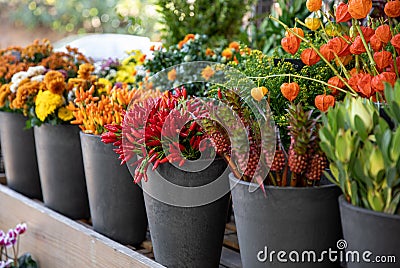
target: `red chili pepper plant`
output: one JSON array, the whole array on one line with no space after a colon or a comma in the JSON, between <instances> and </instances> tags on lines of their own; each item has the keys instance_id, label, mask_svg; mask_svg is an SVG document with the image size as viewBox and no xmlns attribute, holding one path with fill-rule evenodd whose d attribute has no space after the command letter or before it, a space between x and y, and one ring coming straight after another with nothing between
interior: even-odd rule
<instances>
[{"instance_id":1,"label":"red chili pepper plant","mask_svg":"<svg viewBox=\"0 0 400 268\"><path fill-rule=\"evenodd\" d=\"M147 179L147 171L151 163L153 171L160 165L168 162L182 167L186 161L195 160L201 158L213 158L217 156L225 160L236 177L240 178L246 181L257 181L261 187L268 172L267 163L272 163L272 157L268 158L268 150L262 147L262 131L247 106L243 104L243 100L234 90L218 90L217 99L205 101L196 97L188 97L185 88L177 88L172 91L166 91L160 98L151 98L144 102L135 104L129 108L123 117L122 125L106 125L107 132L102 135L103 142L112 143L119 147L115 150L120 156L121 163L127 163L135 168L134 179L136 183ZM247 145L247 150L242 150L241 145L231 149L231 139L235 139L236 144ZM240 123L230 122L234 118L227 115L233 112L238 116ZM141 157L135 162L131 161L136 154ZM229 134L222 124L230 126ZM222 108L219 103L224 103Z\"/></svg>"}]
</instances>

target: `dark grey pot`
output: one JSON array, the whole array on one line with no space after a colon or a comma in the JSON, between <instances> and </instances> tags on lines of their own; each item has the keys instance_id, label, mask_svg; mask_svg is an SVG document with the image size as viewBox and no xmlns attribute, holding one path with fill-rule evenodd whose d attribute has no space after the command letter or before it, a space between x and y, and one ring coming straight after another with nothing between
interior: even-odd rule
<instances>
[{"instance_id":1,"label":"dark grey pot","mask_svg":"<svg viewBox=\"0 0 400 268\"><path fill-rule=\"evenodd\" d=\"M230 173L234 213L237 230L243 268L270 267L339 267L339 263L332 263L328 259L321 263L308 262L308 256L305 263L294 263L289 258L289 253L294 250L300 253L300 261L303 250L314 250L318 259L321 252L330 248L335 249L338 240L342 238L339 210L337 199L341 192L339 188L333 185L326 185L318 187L309 188L277 187L267 186L265 196L260 188L253 192L249 191L250 183L238 180ZM277 259L277 252L282 250L287 252L286 256L281 256L282 259L288 259L287 263L281 262ZM269 258L271 251L275 251L274 259ZM267 252L267 259L264 260L265 256L264 252ZM257 185L253 184L252 188Z\"/></svg>"},{"instance_id":2,"label":"dark grey pot","mask_svg":"<svg viewBox=\"0 0 400 268\"><path fill-rule=\"evenodd\" d=\"M34 127L35 140L40 178L43 192L43 198L46 206L64 215L73 219L86 219L90 218L90 214L86 184L85 180L80 139L79 134L80 130L77 126L69 125L55 125L44 124L39 127Z\"/></svg>"},{"instance_id":3,"label":"dark grey pot","mask_svg":"<svg viewBox=\"0 0 400 268\"><path fill-rule=\"evenodd\" d=\"M134 183L131 175L126 165L121 166L117 154L113 151L114 147L112 144L104 144L99 136L81 133L80 134L84 167L88 193L92 221L94 230L99 232L122 244L138 245L145 239L147 228L147 220L142 189Z\"/></svg>"},{"instance_id":4,"label":"dark grey pot","mask_svg":"<svg viewBox=\"0 0 400 268\"><path fill-rule=\"evenodd\" d=\"M0 124L1 148L4 161L7 183L10 188L31 198L42 200L42 192L40 184L39 174L37 164L34 136L33 129L24 129L27 118L20 114L7 112L0 112Z\"/></svg>"},{"instance_id":5,"label":"dark grey pot","mask_svg":"<svg viewBox=\"0 0 400 268\"><path fill-rule=\"evenodd\" d=\"M190 187L200 186L210 183L224 173L226 165L222 158L213 162L207 169L197 172L187 172L179 170L168 163L160 165L156 172L149 171L149 177L148 182L142 182L151 238L153 245L154 254L156 261L170 268L177 267L202 267L219 267L221 253L224 233L229 202L229 192L218 199L205 205L193 207L182 207L170 205L160 201L147 194L155 189L162 191L164 190L159 188L159 178L155 173L161 174L165 178L170 182L178 185ZM228 177L226 173L225 181L228 190L229 188Z\"/></svg>"},{"instance_id":6,"label":"dark grey pot","mask_svg":"<svg viewBox=\"0 0 400 268\"><path fill-rule=\"evenodd\" d=\"M352 257L349 254L347 265L348 268L379 267L399 267L400 259L400 215L393 215L377 212L354 206L349 203L345 200L344 196L340 196L339 200L341 217L344 238L347 242L346 255L353 251L357 251L361 262L354 262ZM396 263L386 263L366 262L363 257L363 253L367 251L373 253L366 258L374 261L376 256L383 256L391 258L390 256L395 256Z\"/></svg>"}]
</instances>

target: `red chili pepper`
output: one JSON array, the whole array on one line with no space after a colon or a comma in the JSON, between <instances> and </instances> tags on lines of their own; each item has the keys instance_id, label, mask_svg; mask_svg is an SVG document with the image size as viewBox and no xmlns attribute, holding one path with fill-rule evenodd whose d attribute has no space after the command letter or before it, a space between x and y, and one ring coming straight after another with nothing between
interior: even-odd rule
<instances>
[{"instance_id":1,"label":"red chili pepper","mask_svg":"<svg viewBox=\"0 0 400 268\"><path fill-rule=\"evenodd\" d=\"M146 146L151 146L149 147L161 146L161 144L160 140L156 139L158 140L147 141L146 144Z\"/></svg>"},{"instance_id":2,"label":"red chili pepper","mask_svg":"<svg viewBox=\"0 0 400 268\"><path fill-rule=\"evenodd\" d=\"M135 175L134 181L136 184L140 182L144 175L143 173L139 173L136 177Z\"/></svg>"},{"instance_id":3,"label":"red chili pepper","mask_svg":"<svg viewBox=\"0 0 400 268\"><path fill-rule=\"evenodd\" d=\"M160 159L157 159L154 165L153 166L152 170L154 171L158 166L160 163L161 162Z\"/></svg>"},{"instance_id":4,"label":"red chili pepper","mask_svg":"<svg viewBox=\"0 0 400 268\"><path fill-rule=\"evenodd\" d=\"M122 140L119 140L113 143L114 146L118 146L122 145Z\"/></svg>"},{"instance_id":5,"label":"red chili pepper","mask_svg":"<svg viewBox=\"0 0 400 268\"><path fill-rule=\"evenodd\" d=\"M163 157L165 158L161 159L159 163L161 164L165 163L169 161L167 157Z\"/></svg>"},{"instance_id":6,"label":"red chili pepper","mask_svg":"<svg viewBox=\"0 0 400 268\"><path fill-rule=\"evenodd\" d=\"M117 125L107 124L103 126L105 127L104 128L111 132L118 132L120 129L117 127L115 126Z\"/></svg>"},{"instance_id":7,"label":"red chili pepper","mask_svg":"<svg viewBox=\"0 0 400 268\"><path fill-rule=\"evenodd\" d=\"M188 99L186 98L188 97L186 88L183 87L182 90L182 92L184 99Z\"/></svg>"},{"instance_id":8,"label":"red chili pepper","mask_svg":"<svg viewBox=\"0 0 400 268\"><path fill-rule=\"evenodd\" d=\"M183 166L185 162L185 159L182 159L179 163L179 167Z\"/></svg>"},{"instance_id":9,"label":"red chili pepper","mask_svg":"<svg viewBox=\"0 0 400 268\"><path fill-rule=\"evenodd\" d=\"M157 159L158 153L154 153L149 160L149 163L153 162Z\"/></svg>"},{"instance_id":10,"label":"red chili pepper","mask_svg":"<svg viewBox=\"0 0 400 268\"><path fill-rule=\"evenodd\" d=\"M194 131L197 126L197 122L195 121L194 120L189 129L189 133L190 132Z\"/></svg>"},{"instance_id":11,"label":"red chili pepper","mask_svg":"<svg viewBox=\"0 0 400 268\"><path fill-rule=\"evenodd\" d=\"M221 99L223 98L223 96L220 88L218 88L218 98Z\"/></svg>"}]
</instances>

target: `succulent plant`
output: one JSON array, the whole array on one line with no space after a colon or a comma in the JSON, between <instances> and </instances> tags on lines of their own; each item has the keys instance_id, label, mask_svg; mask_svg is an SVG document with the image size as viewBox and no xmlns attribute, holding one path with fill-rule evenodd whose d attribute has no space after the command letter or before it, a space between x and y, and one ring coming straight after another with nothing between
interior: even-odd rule
<instances>
[{"instance_id":1,"label":"succulent plant","mask_svg":"<svg viewBox=\"0 0 400 268\"><path fill-rule=\"evenodd\" d=\"M397 211L400 199L400 131L398 127L400 120L400 81L396 81L394 88L387 84L384 91L386 100L381 109L376 103L359 97L355 98L347 95L343 103L337 103L334 108L329 109L327 113L323 115L323 125L319 131L320 147L325 153L330 163L330 169L333 176L326 174L331 181L341 187L346 198L351 204L373 210L393 214ZM384 117L385 112L388 116Z\"/></svg>"}]
</instances>

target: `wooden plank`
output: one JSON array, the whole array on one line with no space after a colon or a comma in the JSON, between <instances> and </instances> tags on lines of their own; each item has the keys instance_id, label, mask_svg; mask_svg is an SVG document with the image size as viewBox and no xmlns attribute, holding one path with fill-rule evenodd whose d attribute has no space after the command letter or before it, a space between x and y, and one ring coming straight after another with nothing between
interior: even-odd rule
<instances>
[{"instance_id":1,"label":"wooden plank","mask_svg":"<svg viewBox=\"0 0 400 268\"><path fill-rule=\"evenodd\" d=\"M6 178L5 173L0 173L0 184L1 184L5 185L6 183Z\"/></svg>"},{"instance_id":2,"label":"wooden plank","mask_svg":"<svg viewBox=\"0 0 400 268\"><path fill-rule=\"evenodd\" d=\"M237 268L242 268L242 265L240 255L239 253L233 250L223 247L221 257L220 263L222 267Z\"/></svg>"},{"instance_id":3,"label":"wooden plank","mask_svg":"<svg viewBox=\"0 0 400 268\"><path fill-rule=\"evenodd\" d=\"M0 185L0 229L5 230L14 227L17 223L26 222L28 226L27 232L21 237L20 252L30 252L39 263L41 268L65 267L83 267L87 268L112 267L165 267L152 260L90 229L86 227L82 224L69 219L18 193L4 186Z\"/></svg>"}]
</instances>

